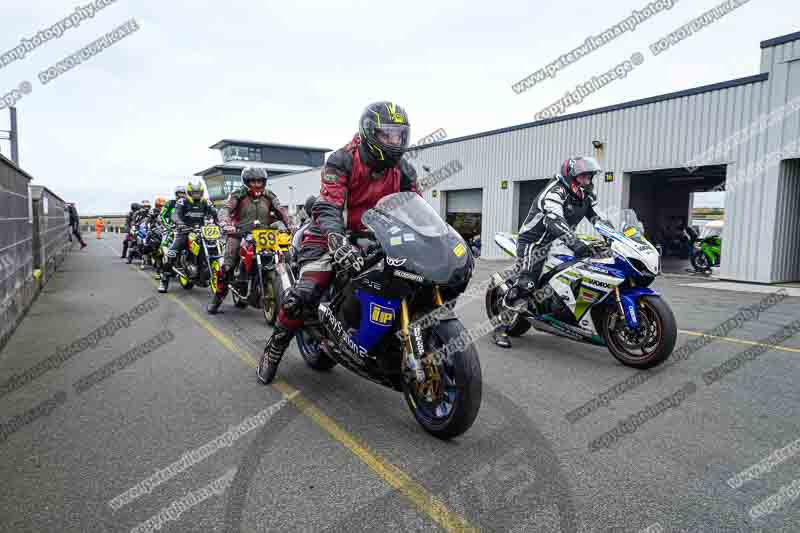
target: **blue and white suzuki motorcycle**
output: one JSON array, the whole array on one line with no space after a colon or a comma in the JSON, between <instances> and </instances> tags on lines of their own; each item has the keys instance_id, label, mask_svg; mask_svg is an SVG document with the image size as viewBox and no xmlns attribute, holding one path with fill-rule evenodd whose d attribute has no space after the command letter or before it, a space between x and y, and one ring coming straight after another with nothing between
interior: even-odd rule
<instances>
[{"instance_id":1,"label":"blue and white suzuki motorcycle","mask_svg":"<svg viewBox=\"0 0 800 533\"><path fill-rule=\"evenodd\" d=\"M463 238L437 214L431 206L415 193L403 192L386 196L363 215L362 221L369 231L350 235L351 242L361 247L365 255L363 272L353 277L339 271L317 309L308 309L304 326L295 334L299 351L309 366L322 372L338 364L364 378L403 393L408 406L421 426L436 437L447 439L460 435L470 428L478 414L482 393L481 369L477 351L462 323L444 303L464 291L475 267L473 256ZM281 262L278 267L284 286L294 284L296 273Z\"/></svg>"},{"instance_id":2,"label":"blue and white suzuki motorcycle","mask_svg":"<svg viewBox=\"0 0 800 533\"><path fill-rule=\"evenodd\" d=\"M613 356L626 366L642 369L654 367L666 360L673 351L677 336L676 320L671 309L658 293L649 287L660 273L660 255L654 246L643 236L641 224L632 210L622 211L622 232L599 221L594 227L601 238L597 240L584 239L594 252L591 258L575 259L570 249L557 240L551 247L535 292L521 312L507 307L504 297L512 282L512 277L495 273L486 294L486 309L490 319L503 316L510 336L520 336L533 327L537 330L579 341L607 347ZM516 235L497 233L494 241L509 255L516 257Z\"/></svg>"}]
</instances>

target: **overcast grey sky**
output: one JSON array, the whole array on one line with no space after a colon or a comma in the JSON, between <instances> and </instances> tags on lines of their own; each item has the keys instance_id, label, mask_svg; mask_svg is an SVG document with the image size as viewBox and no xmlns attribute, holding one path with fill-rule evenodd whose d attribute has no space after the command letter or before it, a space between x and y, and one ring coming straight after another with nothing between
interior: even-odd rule
<instances>
[{"instance_id":1,"label":"overcast grey sky","mask_svg":"<svg viewBox=\"0 0 800 533\"><path fill-rule=\"evenodd\" d=\"M648 49L649 44L718 4L720 0L679 0L672 9L661 13L530 90L516 95L511 85L649 3L645 0L547 2L526 0L369 2L363 1L264 2L253 0L170 2L151 0L119 0L90 19L0 70L0 95L29 80L34 89L17 104L21 131L21 167L65 199L77 201L80 212L123 212L131 201L167 193L197 171L219 162L219 153L206 148L223 137L338 148L352 138L362 107L373 100L390 99L406 107L412 124L412 140L441 127L452 137L532 121L535 114L583 81L609 69L639 50L645 57L645 63L567 112L574 112L759 73L761 40L800 30L800 3L796 0L752 0L719 21L656 57ZM90 1L2 0L0 55ZM133 17L141 29L46 85L39 83L38 73ZM7 127L8 111L0 111L0 130ZM3 155L9 155L7 142L2 144Z\"/></svg>"}]
</instances>

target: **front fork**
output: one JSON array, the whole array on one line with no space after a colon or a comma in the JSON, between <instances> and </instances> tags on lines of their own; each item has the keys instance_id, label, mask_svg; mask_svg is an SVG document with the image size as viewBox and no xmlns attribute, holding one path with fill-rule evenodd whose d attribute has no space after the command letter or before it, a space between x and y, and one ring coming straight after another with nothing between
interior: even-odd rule
<instances>
[{"instance_id":1,"label":"front fork","mask_svg":"<svg viewBox=\"0 0 800 533\"><path fill-rule=\"evenodd\" d=\"M647 296L658 296L658 293L648 288L640 288L626 289L624 292L615 287L616 303L625 320L628 327L633 330L637 330L641 325L638 318L637 313L638 302L639 298Z\"/></svg>"},{"instance_id":2,"label":"front fork","mask_svg":"<svg viewBox=\"0 0 800 533\"><path fill-rule=\"evenodd\" d=\"M411 326L410 319L410 315L407 300L403 299L401 303L401 312L400 321L401 335L404 340L405 366L414 374L418 384L423 384L426 380L426 374L421 360L425 355L424 338L423 340L422 329L418 326ZM433 299L436 306L442 306L444 302L438 287L434 287L433 292Z\"/></svg>"},{"instance_id":3,"label":"front fork","mask_svg":"<svg viewBox=\"0 0 800 533\"><path fill-rule=\"evenodd\" d=\"M257 253L255 257L256 259L256 264L257 276L253 279L255 279L258 285L257 289L259 292L262 301L264 297L264 283L262 266L261 255ZM253 289L251 286L251 293Z\"/></svg>"}]
</instances>

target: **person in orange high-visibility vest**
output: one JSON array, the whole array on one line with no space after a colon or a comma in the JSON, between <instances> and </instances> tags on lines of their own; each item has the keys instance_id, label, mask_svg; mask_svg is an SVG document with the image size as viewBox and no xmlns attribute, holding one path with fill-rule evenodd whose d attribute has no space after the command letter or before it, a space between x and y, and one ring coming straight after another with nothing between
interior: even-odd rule
<instances>
[{"instance_id":1,"label":"person in orange high-visibility vest","mask_svg":"<svg viewBox=\"0 0 800 533\"><path fill-rule=\"evenodd\" d=\"M102 239L101 235L104 229L104 221L102 217L98 217L96 220L95 226L96 230L96 238L98 239Z\"/></svg>"}]
</instances>

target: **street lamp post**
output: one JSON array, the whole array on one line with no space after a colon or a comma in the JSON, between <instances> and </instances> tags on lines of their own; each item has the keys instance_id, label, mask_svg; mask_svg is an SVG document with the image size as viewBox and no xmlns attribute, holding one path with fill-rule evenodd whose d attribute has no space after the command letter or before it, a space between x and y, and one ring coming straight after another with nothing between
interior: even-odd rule
<instances>
[{"instance_id":1,"label":"street lamp post","mask_svg":"<svg viewBox=\"0 0 800 533\"><path fill-rule=\"evenodd\" d=\"M9 107L10 119L10 130L0 130L0 133L7 135L0 138L3 140L9 140L10 144L11 160L19 167L18 144L18 134L17 115L17 111L15 107Z\"/></svg>"}]
</instances>

